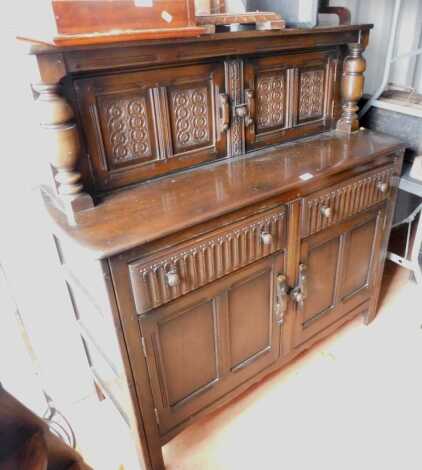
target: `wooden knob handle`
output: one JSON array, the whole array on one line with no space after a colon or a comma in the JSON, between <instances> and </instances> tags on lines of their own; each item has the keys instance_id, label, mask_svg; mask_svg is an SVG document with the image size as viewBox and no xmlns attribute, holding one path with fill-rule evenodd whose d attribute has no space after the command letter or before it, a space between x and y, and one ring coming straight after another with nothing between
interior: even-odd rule
<instances>
[{"instance_id":1,"label":"wooden knob handle","mask_svg":"<svg viewBox=\"0 0 422 470\"><path fill-rule=\"evenodd\" d=\"M387 192L388 188L388 184L384 182L378 182L377 187L380 192L385 193Z\"/></svg>"},{"instance_id":2,"label":"wooden knob handle","mask_svg":"<svg viewBox=\"0 0 422 470\"><path fill-rule=\"evenodd\" d=\"M166 273L166 281L169 287L175 287L179 285L180 283L180 277L177 273L177 272L173 270Z\"/></svg>"},{"instance_id":3,"label":"wooden knob handle","mask_svg":"<svg viewBox=\"0 0 422 470\"><path fill-rule=\"evenodd\" d=\"M265 245L269 245L271 244L273 240L273 236L269 233L267 232L262 232L261 235L261 239L263 244Z\"/></svg>"},{"instance_id":4,"label":"wooden knob handle","mask_svg":"<svg viewBox=\"0 0 422 470\"><path fill-rule=\"evenodd\" d=\"M322 206L320 209L321 214L326 218L331 218L333 214L333 212L332 208L326 206Z\"/></svg>"}]
</instances>

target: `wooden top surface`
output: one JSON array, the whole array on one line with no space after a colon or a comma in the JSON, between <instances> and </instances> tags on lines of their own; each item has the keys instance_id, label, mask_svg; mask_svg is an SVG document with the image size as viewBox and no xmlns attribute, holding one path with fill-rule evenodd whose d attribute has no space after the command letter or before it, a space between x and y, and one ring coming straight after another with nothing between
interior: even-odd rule
<instances>
[{"instance_id":1,"label":"wooden top surface","mask_svg":"<svg viewBox=\"0 0 422 470\"><path fill-rule=\"evenodd\" d=\"M69 226L63 213L51 204L45 195L46 205L55 234L72 240L96 258L108 257L244 207L288 192L290 200L306 194L323 185L329 187L333 175L340 172L369 162L375 158L383 156L404 147L397 139L379 133L363 130L350 135L344 135L332 132L259 151L237 158L228 159L148 182L105 198L95 208L79 213L77 226Z\"/></svg>"},{"instance_id":2,"label":"wooden top surface","mask_svg":"<svg viewBox=\"0 0 422 470\"><path fill-rule=\"evenodd\" d=\"M66 51L92 48L130 46L144 46L162 44L175 44L210 42L214 42L237 39L249 39L265 37L272 37L311 36L321 34L333 33L335 34L370 30L374 26L371 24L357 24L355 25L325 26L310 28L286 28L281 30L261 31L250 30L237 32L223 32L212 34L201 35L198 27L196 37L184 37L186 38L175 37L156 39L146 36L143 40L139 40L139 35L132 30L124 31L116 31L106 34L95 34L87 35L69 36L67 41L65 36L59 37L57 42L57 36L49 34L23 34L18 36L18 40L28 42L32 45L31 52L35 54L54 53L61 51L66 52Z\"/></svg>"}]
</instances>

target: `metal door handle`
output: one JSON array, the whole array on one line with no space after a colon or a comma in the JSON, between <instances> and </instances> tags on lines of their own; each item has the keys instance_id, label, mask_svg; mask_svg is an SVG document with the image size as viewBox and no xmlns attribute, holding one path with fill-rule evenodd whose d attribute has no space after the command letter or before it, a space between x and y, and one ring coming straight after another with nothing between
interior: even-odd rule
<instances>
[{"instance_id":1,"label":"metal door handle","mask_svg":"<svg viewBox=\"0 0 422 470\"><path fill-rule=\"evenodd\" d=\"M246 89L245 92L247 114L245 118L245 125L248 127L254 126L255 110L255 95L254 90L250 89Z\"/></svg>"},{"instance_id":2,"label":"metal door handle","mask_svg":"<svg viewBox=\"0 0 422 470\"><path fill-rule=\"evenodd\" d=\"M230 112L229 99L228 95L224 93L220 93L220 98L221 120L221 128L222 132L226 132L229 128L230 122Z\"/></svg>"},{"instance_id":3,"label":"metal door handle","mask_svg":"<svg viewBox=\"0 0 422 470\"><path fill-rule=\"evenodd\" d=\"M287 309L287 305L289 288L287 282L287 277L283 274L279 273L276 277L276 306L275 308L276 322L278 325L282 325L284 321L284 315Z\"/></svg>"},{"instance_id":4,"label":"metal door handle","mask_svg":"<svg viewBox=\"0 0 422 470\"><path fill-rule=\"evenodd\" d=\"M296 287L292 289L290 295L293 300L301 307L303 307L304 301L308 295L307 282L307 266L303 263L299 265L299 272L298 283Z\"/></svg>"}]
</instances>

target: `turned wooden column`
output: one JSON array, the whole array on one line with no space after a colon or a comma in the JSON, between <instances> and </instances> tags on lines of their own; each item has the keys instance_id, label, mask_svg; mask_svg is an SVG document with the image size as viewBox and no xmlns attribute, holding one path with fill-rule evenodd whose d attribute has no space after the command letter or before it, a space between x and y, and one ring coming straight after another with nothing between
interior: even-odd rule
<instances>
[{"instance_id":1,"label":"turned wooden column","mask_svg":"<svg viewBox=\"0 0 422 470\"><path fill-rule=\"evenodd\" d=\"M80 144L78 132L74 119L74 114L70 105L60 94L60 86L49 84L37 84L32 86L37 95L37 101L40 117L40 124L45 133L45 149L48 161L52 167L56 193L62 208L70 220L75 220L75 213L93 206L93 202L91 196L83 192L83 186L81 182L81 174L77 171L77 166L80 155Z\"/></svg>"},{"instance_id":2,"label":"turned wooden column","mask_svg":"<svg viewBox=\"0 0 422 470\"><path fill-rule=\"evenodd\" d=\"M337 123L337 130L348 133L350 133L359 129L359 123L357 113L359 109L357 104L363 94L364 80L364 73L366 69L366 61L362 56L362 52L364 48L362 44L356 43L349 44L350 54L346 57L344 61L341 87L343 104L342 105L343 112L341 117Z\"/></svg>"}]
</instances>

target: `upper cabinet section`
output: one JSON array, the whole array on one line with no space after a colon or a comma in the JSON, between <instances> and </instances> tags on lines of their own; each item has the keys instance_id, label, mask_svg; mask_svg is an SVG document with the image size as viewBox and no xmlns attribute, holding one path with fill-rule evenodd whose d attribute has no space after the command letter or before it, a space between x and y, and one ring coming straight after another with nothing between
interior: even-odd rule
<instances>
[{"instance_id":1,"label":"upper cabinet section","mask_svg":"<svg viewBox=\"0 0 422 470\"><path fill-rule=\"evenodd\" d=\"M339 105L339 69L340 49L335 47L327 50L285 54L279 53L231 58L217 62L118 73L78 79L74 82L87 149L90 160L91 183L98 191L108 191L220 158L240 155L250 151L333 128L335 124L335 105Z\"/></svg>"},{"instance_id":2,"label":"upper cabinet section","mask_svg":"<svg viewBox=\"0 0 422 470\"><path fill-rule=\"evenodd\" d=\"M349 133L359 129L356 105L362 90L365 62L361 55L367 44L371 25L341 25L343 26L265 31L227 32L192 38L125 41L122 35L115 44L107 44L104 38L91 38L97 45L75 44L61 47L37 43L31 45L31 53L36 55L39 71L39 82L33 85L36 98L44 111L42 127L55 143L47 158L52 171L51 190L59 206L72 218L79 212L102 202L103 196L115 190L199 165L237 156L273 145L336 128L341 132Z\"/></svg>"},{"instance_id":3,"label":"upper cabinet section","mask_svg":"<svg viewBox=\"0 0 422 470\"><path fill-rule=\"evenodd\" d=\"M248 59L245 64L245 100L248 107L250 119L246 119L246 149L251 150L273 144L279 143L285 140L324 131L333 127L335 97L339 86L337 74L338 62L338 51L335 49L330 51L314 52L291 55L277 55Z\"/></svg>"},{"instance_id":4,"label":"upper cabinet section","mask_svg":"<svg viewBox=\"0 0 422 470\"><path fill-rule=\"evenodd\" d=\"M226 156L226 136L223 123L224 113L222 109L225 83L223 63L205 64L100 76L75 81L75 88L81 112L82 127L84 131L96 189L109 190L192 166L199 163Z\"/></svg>"}]
</instances>

